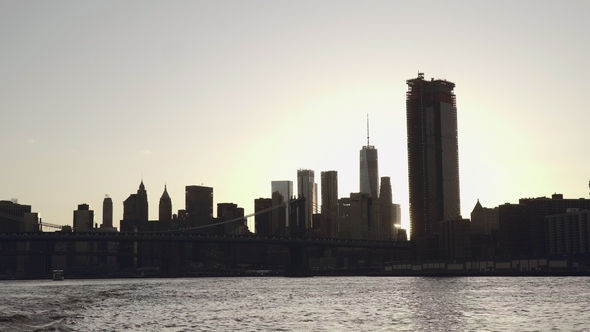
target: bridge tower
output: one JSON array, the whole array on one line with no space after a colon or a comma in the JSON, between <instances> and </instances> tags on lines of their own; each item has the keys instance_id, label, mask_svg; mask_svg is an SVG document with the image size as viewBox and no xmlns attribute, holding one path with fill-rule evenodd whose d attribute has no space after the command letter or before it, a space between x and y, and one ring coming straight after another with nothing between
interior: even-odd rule
<instances>
[{"instance_id":1,"label":"bridge tower","mask_svg":"<svg viewBox=\"0 0 590 332\"><path fill-rule=\"evenodd\" d=\"M307 252L307 247L304 243L289 244L290 258L286 272L285 270L285 276L290 277L310 277L313 276L309 267L309 262ZM301 239L303 243L306 239L307 237L306 220L305 197L304 197L289 201L289 216L291 237Z\"/></svg>"}]
</instances>

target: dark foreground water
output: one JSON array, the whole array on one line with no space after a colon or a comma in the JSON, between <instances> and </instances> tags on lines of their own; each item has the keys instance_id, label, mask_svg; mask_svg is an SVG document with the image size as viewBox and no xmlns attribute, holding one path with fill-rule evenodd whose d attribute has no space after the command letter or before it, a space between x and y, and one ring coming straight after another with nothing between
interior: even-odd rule
<instances>
[{"instance_id":1,"label":"dark foreground water","mask_svg":"<svg viewBox=\"0 0 590 332\"><path fill-rule=\"evenodd\" d=\"M551 331L590 331L590 277L446 277L442 278L430 277L320 277L301 279L269 278L124 279L117 280L13 281L0 281L0 331L7 331L305 331Z\"/></svg>"}]
</instances>

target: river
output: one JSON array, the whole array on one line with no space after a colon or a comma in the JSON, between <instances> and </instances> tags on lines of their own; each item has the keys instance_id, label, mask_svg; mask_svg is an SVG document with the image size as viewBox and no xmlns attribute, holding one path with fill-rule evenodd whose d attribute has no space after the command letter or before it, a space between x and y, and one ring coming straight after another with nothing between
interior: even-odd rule
<instances>
[{"instance_id":1,"label":"river","mask_svg":"<svg viewBox=\"0 0 590 332\"><path fill-rule=\"evenodd\" d=\"M40 281L0 281L0 331L266 331L547 331L551 330L590 331L590 277L318 277L301 279L278 277L234 278L138 279Z\"/></svg>"}]
</instances>

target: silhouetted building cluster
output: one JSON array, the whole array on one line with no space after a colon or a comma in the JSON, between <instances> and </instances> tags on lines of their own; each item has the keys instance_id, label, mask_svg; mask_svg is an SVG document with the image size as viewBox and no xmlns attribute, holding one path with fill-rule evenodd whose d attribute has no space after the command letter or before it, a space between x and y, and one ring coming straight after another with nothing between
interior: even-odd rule
<instances>
[{"instance_id":1,"label":"silhouetted building cluster","mask_svg":"<svg viewBox=\"0 0 590 332\"><path fill-rule=\"evenodd\" d=\"M590 199L564 199L560 193L550 197L523 198L516 204L508 203L489 209L477 201L468 220L460 215L457 111L454 83L438 79L425 80L422 72L416 78L407 80L406 106L412 259L421 261L482 260L471 267L489 268L484 261L491 258L520 259L514 266L532 268L549 265L540 258L550 255L585 255L590 263ZM185 186L185 205L174 214L172 200L165 185L158 206L158 218L150 221L147 191L142 180L137 191L123 201L123 214L120 224L120 232L156 234L196 233L219 236L252 234L247 225L247 217L254 217L254 234L267 237L294 236L298 237L394 241L407 242L407 231L401 228L401 207L393 202L393 190L390 176L379 177L378 150L369 142L369 123L367 117L367 143L359 152L359 191L339 198L338 174L335 170L321 171L320 176L320 197L313 169L297 169L297 196L291 180L272 181L269 196L253 199L254 213L245 216L244 208L230 202L218 203L214 214L213 188L195 185ZM0 276L42 275L52 268L66 268L80 275L99 269L110 271L131 270L149 273L178 275L205 268L215 268L223 258L236 262L254 262L265 268L284 268L290 251L280 245L208 244L124 241L95 243L89 241L72 243L0 243ZM19 204L15 201L0 201L0 233L41 232L43 224L37 213L31 212L31 206ZM310 248L310 265L320 268L351 267L371 264L373 257L363 250ZM102 225L95 224L93 211L88 204L80 204L73 214L72 226L64 226L60 232L118 232L113 225L113 200L108 196L103 200ZM34 252L46 254L20 255L16 252ZM436 262L429 265L437 268L447 263ZM409 264L396 264L403 269ZM506 267L506 261L497 266Z\"/></svg>"},{"instance_id":2,"label":"silhouetted building cluster","mask_svg":"<svg viewBox=\"0 0 590 332\"><path fill-rule=\"evenodd\" d=\"M407 80L408 90L406 96L409 182L411 230L414 258L420 260L480 259L498 257L510 258L527 257L540 257L552 254L589 254L590 234L588 230L586 211L590 210L590 199L564 199L562 194L555 194L550 198L544 197L519 199L518 204L506 204L491 208L483 207L478 200L471 214L471 220L462 218L460 214L457 116L456 99L453 90L456 84L443 80L426 80L421 72L417 78Z\"/></svg>"},{"instance_id":3,"label":"silhouetted building cluster","mask_svg":"<svg viewBox=\"0 0 590 332\"><path fill-rule=\"evenodd\" d=\"M0 275L23 276L35 276L42 275L45 270L45 262L44 257L36 256L9 255L9 253L14 253L29 250L45 250L46 243L31 242L19 243L4 242L0 241ZM14 200L8 201L4 200L0 202L0 233L29 232L38 232L41 230L40 225L40 219L38 213L32 211L30 205L23 205Z\"/></svg>"}]
</instances>

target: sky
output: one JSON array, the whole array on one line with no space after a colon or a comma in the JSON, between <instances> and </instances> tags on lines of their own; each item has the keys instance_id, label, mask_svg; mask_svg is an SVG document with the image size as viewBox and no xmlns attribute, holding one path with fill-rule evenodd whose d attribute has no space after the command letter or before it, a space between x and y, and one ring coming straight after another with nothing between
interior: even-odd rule
<instances>
[{"instance_id":1,"label":"sky","mask_svg":"<svg viewBox=\"0 0 590 332\"><path fill-rule=\"evenodd\" d=\"M407 155L405 105L406 81L423 71L425 78L445 79L455 83L458 114L459 163L462 216L468 217L478 199L485 208L517 202L519 198L563 194L565 198L588 198L590 174L589 133L590 22L588 1L244 1L0 1L0 200L18 199L18 203L30 205L46 223L70 225L78 204L87 203L95 212L95 223L102 223L102 202L106 194L114 200L114 227L123 216L123 200L136 191L142 179L148 193L150 219L158 218L158 202L166 184L175 211L184 208L184 186L193 184L214 187L214 203L234 202L252 214L255 198L270 197L272 180L294 180L299 168L313 169L319 186L321 171L338 170L340 198L359 191L359 151L366 142L366 116L370 116L370 143L379 150L379 176L391 176L394 201L402 206L402 226L409 229Z\"/></svg>"}]
</instances>

